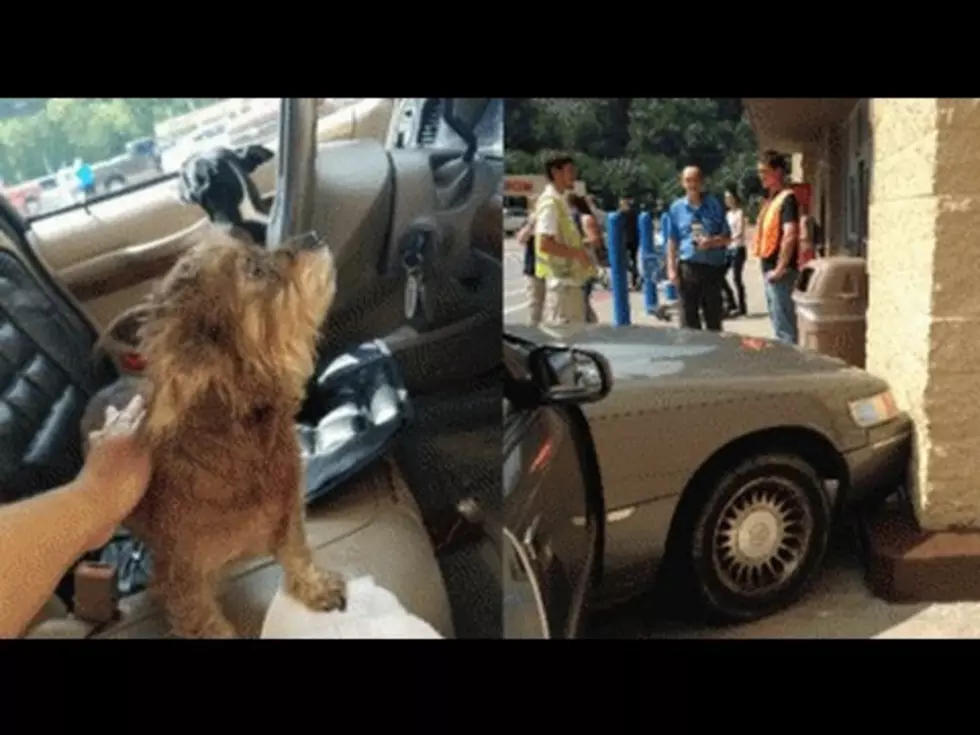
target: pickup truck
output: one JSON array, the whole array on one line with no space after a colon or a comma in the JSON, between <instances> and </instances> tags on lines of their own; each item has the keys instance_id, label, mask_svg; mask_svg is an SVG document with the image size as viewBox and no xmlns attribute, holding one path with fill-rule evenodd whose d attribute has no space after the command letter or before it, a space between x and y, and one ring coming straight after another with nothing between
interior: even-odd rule
<instances>
[{"instance_id":1,"label":"pickup truck","mask_svg":"<svg viewBox=\"0 0 980 735\"><path fill-rule=\"evenodd\" d=\"M142 138L127 143L123 154L92 165L97 191L116 191L128 186L157 177L164 173L161 159L155 141L151 138Z\"/></svg>"}]
</instances>

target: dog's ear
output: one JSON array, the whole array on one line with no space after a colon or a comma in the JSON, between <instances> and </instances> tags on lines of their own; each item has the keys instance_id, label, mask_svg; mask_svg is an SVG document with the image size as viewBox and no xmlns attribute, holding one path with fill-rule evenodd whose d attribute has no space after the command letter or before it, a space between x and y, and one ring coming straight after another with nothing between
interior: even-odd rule
<instances>
[{"instance_id":1,"label":"dog's ear","mask_svg":"<svg viewBox=\"0 0 980 735\"><path fill-rule=\"evenodd\" d=\"M138 347L140 331L143 324L152 317L155 307L151 302L147 301L136 305L124 311L114 318L99 336L93 348L93 356L98 357L105 351L106 344L110 341L114 341L134 347ZM131 329L130 325L135 325L136 329Z\"/></svg>"},{"instance_id":2,"label":"dog's ear","mask_svg":"<svg viewBox=\"0 0 980 735\"><path fill-rule=\"evenodd\" d=\"M216 412L230 420L239 420L248 415L252 405L238 405L251 396L240 387L242 370L228 344L235 338L228 317L219 303L209 303L205 294L198 294L192 308L185 302L162 304L156 308L152 320L146 323L142 335L142 346L152 387L147 414L146 429L152 439L158 441L173 433L181 417L185 417L191 408L210 400Z\"/></svg>"}]
</instances>

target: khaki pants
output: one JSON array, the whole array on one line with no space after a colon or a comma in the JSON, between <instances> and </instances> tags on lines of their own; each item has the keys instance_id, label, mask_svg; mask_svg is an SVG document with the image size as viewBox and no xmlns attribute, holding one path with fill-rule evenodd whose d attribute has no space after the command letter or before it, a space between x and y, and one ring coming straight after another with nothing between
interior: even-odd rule
<instances>
[{"instance_id":1,"label":"khaki pants","mask_svg":"<svg viewBox=\"0 0 980 735\"><path fill-rule=\"evenodd\" d=\"M587 323L586 295L582 285L568 285L557 283L550 283L546 286L548 303L548 322L557 325L574 325Z\"/></svg>"},{"instance_id":2,"label":"khaki pants","mask_svg":"<svg viewBox=\"0 0 980 735\"><path fill-rule=\"evenodd\" d=\"M544 280L533 276L526 276L527 284L527 296L529 300L529 324L533 327L538 326L542 321L545 303L546 291L546 284Z\"/></svg>"}]
</instances>

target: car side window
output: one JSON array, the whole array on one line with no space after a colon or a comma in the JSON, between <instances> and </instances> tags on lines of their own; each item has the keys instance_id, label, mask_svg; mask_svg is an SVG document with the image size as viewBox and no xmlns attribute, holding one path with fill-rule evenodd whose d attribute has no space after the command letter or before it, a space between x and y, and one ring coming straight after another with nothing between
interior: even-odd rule
<instances>
[{"instance_id":1,"label":"car side window","mask_svg":"<svg viewBox=\"0 0 980 735\"><path fill-rule=\"evenodd\" d=\"M278 132L279 98L40 98L0 100L0 186L6 198L27 218L37 218L102 199L111 198L176 175L180 167L190 156L218 146L232 147L273 142Z\"/></svg>"}]
</instances>

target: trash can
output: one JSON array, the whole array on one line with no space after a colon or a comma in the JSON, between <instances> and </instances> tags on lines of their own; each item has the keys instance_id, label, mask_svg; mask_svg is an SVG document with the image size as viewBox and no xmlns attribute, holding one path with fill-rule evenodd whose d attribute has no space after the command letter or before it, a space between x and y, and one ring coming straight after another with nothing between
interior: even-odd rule
<instances>
[{"instance_id":1,"label":"trash can","mask_svg":"<svg viewBox=\"0 0 980 735\"><path fill-rule=\"evenodd\" d=\"M855 366L864 368L866 357L866 315L868 304L868 280L866 259L848 256L833 256L810 261L802 269L793 296L797 312L799 346L827 355L839 358Z\"/></svg>"}]
</instances>

